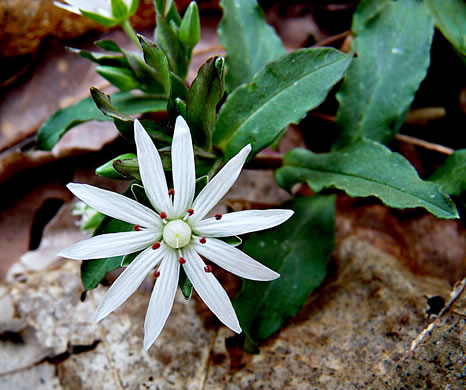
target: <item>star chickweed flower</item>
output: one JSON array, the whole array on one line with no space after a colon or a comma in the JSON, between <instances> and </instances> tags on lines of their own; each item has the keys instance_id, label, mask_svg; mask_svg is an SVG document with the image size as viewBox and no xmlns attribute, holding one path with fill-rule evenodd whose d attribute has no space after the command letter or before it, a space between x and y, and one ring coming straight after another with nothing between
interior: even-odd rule
<instances>
[{"instance_id":1,"label":"star chickweed flower","mask_svg":"<svg viewBox=\"0 0 466 390\"><path fill-rule=\"evenodd\" d=\"M122 195L84 184L71 183L67 186L73 194L92 207L104 214L134 225L134 231L103 234L75 243L58 254L69 259L83 260L119 256L142 251L122 273L109 289L95 314L95 320L99 321L116 309L137 289L149 273L155 269L154 275L157 279L149 303L145 320L144 349L148 349L158 337L172 308L182 266L197 293L219 320L234 331L240 334L241 328L228 295L212 273L212 267L204 263L201 255L235 275L257 281L268 281L278 278L279 274L256 261L238 249L215 237L229 237L269 228L279 225L291 217L294 211L277 209L263 210L250 210L216 215L210 218L204 218L234 184L251 149L250 145L245 147L223 167L221 171L203 188L195 199L195 175L194 154L190 131L184 119L180 115L176 122L171 151L174 188L169 190L158 151L139 121L135 121L134 128L140 174L146 194L154 210Z\"/></svg>"},{"instance_id":2,"label":"star chickweed flower","mask_svg":"<svg viewBox=\"0 0 466 390\"><path fill-rule=\"evenodd\" d=\"M111 0L62 0L64 2L54 1L54 5L73 13L86 16L98 23L108 27L111 27L128 19L131 15L135 13L139 4L139 0L118 0L113 2L113 8Z\"/></svg>"}]
</instances>

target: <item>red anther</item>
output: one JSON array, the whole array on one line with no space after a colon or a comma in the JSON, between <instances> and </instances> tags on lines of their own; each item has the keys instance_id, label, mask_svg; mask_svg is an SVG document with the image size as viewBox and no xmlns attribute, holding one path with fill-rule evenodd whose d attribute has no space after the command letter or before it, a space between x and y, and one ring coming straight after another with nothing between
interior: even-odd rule
<instances>
[{"instance_id":1,"label":"red anther","mask_svg":"<svg viewBox=\"0 0 466 390\"><path fill-rule=\"evenodd\" d=\"M133 229L136 231L140 231L140 226L141 225L137 224L135 225L134 225Z\"/></svg>"},{"instance_id":2,"label":"red anther","mask_svg":"<svg viewBox=\"0 0 466 390\"><path fill-rule=\"evenodd\" d=\"M216 220L221 220L222 216L222 214L216 214L215 217Z\"/></svg>"},{"instance_id":3,"label":"red anther","mask_svg":"<svg viewBox=\"0 0 466 390\"><path fill-rule=\"evenodd\" d=\"M205 244L206 242L206 237L202 237L200 240L201 245L202 244Z\"/></svg>"},{"instance_id":4,"label":"red anther","mask_svg":"<svg viewBox=\"0 0 466 390\"><path fill-rule=\"evenodd\" d=\"M168 192L169 197L170 196L174 196L175 194L175 190L174 189L170 189Z\"/></svg>"},{"instance_id":5,"label":"red anther","mask_svg":"<svg viewBox=\"0 0 466 390\"><path fill-rule=\"evenodd\" d=\"M162 211L160 214L160 218L162 219L166 219L167 218L167 214L166 213Z\"/></svg>"},{"instance_id":6,"label":"red anther","mask_svg":"<svg viewBox=\"0 0 466 390\"><path fill-rule=\"evenodd\" d=\"M204 268L204 270L207 274L208 273L212 272L212 267L210 265L206 265Z\"/></svg>"},{"instance_id":7,"label":"red anther","mask_svg":"<svg viewBox=\"0 0 466 390\"><path fill-rule=\"evenodd\" d=\"M160 248L160 242L156 242L152 245L152 249L155 250L159 248Z\"/></svg>"},{"instance_id":8,"label":"red anther","mask_svg":"<svg viewBox=\"0 0 466 390\"><path fill-rule=\"evenodd\" d=\"M192 216L194 214L194 210L190 208L190 209L187 210L187 213L190 215L188 216Z\"/></svg>"},{"instance_id":9,"label":"red anther","mask_svg":"<svg viewBox=\"0 0 466 390\"><path fill-rule=\"evenodd\" d=\"M154 270L153 276L156 278L158 278L160 276L160 272L158 270Z\"/></svg>"},{"instance_id":10,"label":"red anther","mask_svg":"<svg viewBox=\"0 0 466 390\"><path fill-rule=\"evenodd\" d=\"M180 264L185 264L186 262L186 260L182 257L180 257L178 261Z\"/></svg>"}]
</instances>

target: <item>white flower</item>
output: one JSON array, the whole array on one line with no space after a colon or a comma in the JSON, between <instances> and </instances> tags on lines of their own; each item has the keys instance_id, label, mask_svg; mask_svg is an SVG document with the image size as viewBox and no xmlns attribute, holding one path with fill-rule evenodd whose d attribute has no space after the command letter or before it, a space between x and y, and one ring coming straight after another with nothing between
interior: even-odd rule
<instances>
[{"instance_id":1,"label":"white flower","mask_svg":"<svg viewBox=\"0 0 466 390\"><path fill-rule=\"evenodd\" d=\"M293 210L247 210L203 219L234 184L251 149L250 145L243 148L201 191L195 199L195 170L193 149L189 127L180 115L176 122L171 151L174 189L168 190L160 156L149 136L139 121L135 121L134 128L140 174L148 198L156 211L122 195L84 184L69 183L68 187L73 194L92 207L104 214L135 225L135 231L99 235L72 245L59 253L63 257L80 260L94 259L124 255L143 250L111 286L96 311L95 320L99 321L116 309L137 289L149 273L160 263L154 274L157 278L146 314L144 346L147 350L159 335L171 310L177 288L181 264L198 294L215 315L226 325L238 334L242 331L230 300L225 291L212 273L212 268L204 263L203 256L230 272L250 280L266 281L277 279L279 275L236 248L214 237L227 237L270 228L282 223L291 217Z\"/></svg>"},{"instance_id":2,"label":"white flower","mask_svg":"<svg viewBox=\"0 0 466 390\"><path fill-rule=\"evenodd\" d=\"M111 0L62 0L65 2L54 1L54 5L76 14L88 16L92 18L93 15L103 17L104 19L95 20L105 25L110 25L111 22L118 23L114 19L115 14L112 10ZM139 2L139 0L122 0L128 12L126 18L133 14L136 10Z\"/></svg>"}]
</instances>

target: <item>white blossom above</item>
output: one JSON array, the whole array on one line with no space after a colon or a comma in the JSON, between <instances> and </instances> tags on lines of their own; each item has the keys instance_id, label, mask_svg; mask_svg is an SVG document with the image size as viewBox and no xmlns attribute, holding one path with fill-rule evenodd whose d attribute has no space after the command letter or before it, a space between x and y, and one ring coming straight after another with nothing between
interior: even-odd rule
<instances>
[{"instance_id":1,"label":"white blossom above","mask_svg":"<svg viewBox=\"0 0 466 390\"><path fill-rule=\"evenodd\" d=\"M109 289L95 314L95 320L99 321L123 304L150 273L154 272L156 280L145 318L144 349L148 349L158 337L172 308L182 266L197 293L220 321L237 333L241 332L240 325L228 295L212 273L212 267L204 263L202 256L235 275L257 281L268 281L278 278L279 274L253 259L238 249L215 237L229 237L274 227L284 222L292 216L293 211L276 209L264 210L251 210L236 212L204 218L234 184L251 149L250 145L246 146L222 168L195 198L195 163L190 131L184 119L180 115L176 122L171 151L172 160L173 190L168 188L160 156L151 139L139 121L135 121L134 128L140 174L146 194L154 210L122 195L84 184L71 183L67 186L73 194L90 206L104 214L134 225L134 231L103 234L79 242L61 251L58 255L71 259L85 260L124 255L142 251L122 273Z\"/></svg>"}]
</instances>

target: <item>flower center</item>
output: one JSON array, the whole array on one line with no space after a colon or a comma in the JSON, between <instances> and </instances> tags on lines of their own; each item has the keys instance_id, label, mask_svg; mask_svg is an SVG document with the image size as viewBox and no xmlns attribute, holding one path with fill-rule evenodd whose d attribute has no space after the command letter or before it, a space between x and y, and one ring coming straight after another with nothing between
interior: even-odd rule
<instances>
[{"instance_id":1,"label":"flower center","mask_svg":"<svg viewBox=\"0 0 466 390\"><path fill-rule=\"evenodd\" d=\"M191 238L191 229L189 225L185 222L181 220L174 220L167 223L164 228L163 233L163 238L166 243L173 248L180 248L186 246L190 242Z\"/></svg>"}]
</instances>

